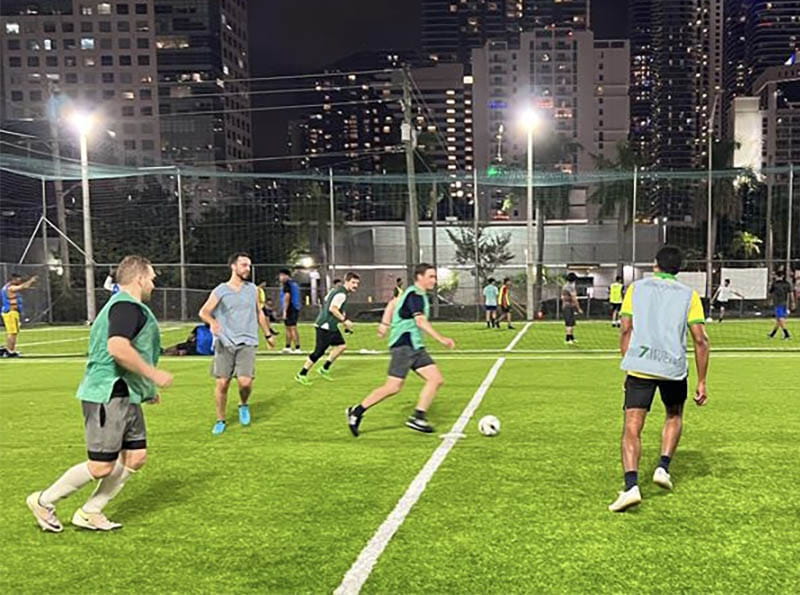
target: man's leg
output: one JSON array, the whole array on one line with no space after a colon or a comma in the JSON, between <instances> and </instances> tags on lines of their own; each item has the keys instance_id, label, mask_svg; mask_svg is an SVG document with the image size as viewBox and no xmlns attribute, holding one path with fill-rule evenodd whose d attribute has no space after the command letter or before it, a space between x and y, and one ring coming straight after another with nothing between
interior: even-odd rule
<instances>
[{"instance_id":1,"label":"man's leg","mask_svg":"<svg viewBox=\"0 0 800 595\"><path fill-rule=\"evenodd\" d=\"M355 436L359 436L359 427L362 419L366 411L383 400L397 394L403 387L405 379L400 377L395 377L390 375L382 386L375 389L357 405L346 408L346 415L351 433Z\"/></svg>"},{"instance_id":2,"label":"man's leg","mask_svg":"<svg viewBox=\"0 0 800 595\"><path fill-rule=\"evenodd\" d=\"M18 335L16 333L6 332L6 347L8 352L12 353L16 352L17 339Z\"/></svg>"},{"instance_id":3,"label":"man's leg","mask_svg":"<svg viewBox=\"0 0 800 595\"><path fill-rule=\"evenodd\" d=\"M92 494L81 509L88 515L100 514L111 499L118 495L130 477L143 467L147 458L147 452L146 448L133 450L124 450L114 465L113 469L100 481Z\"/></svg>"},{"instance_id":4,"label":"man's leg","mask_svg":"<svg viewBox=\"0 0 800 595\"><path fill-rule=\"evenodd\" d=\"M416 412L426 413L428 410L439 389L444 384L444 379L440 371L436 365L432 364L416 370L416 372L425 382L420 394L418 402L416 406Z\"/></svg>"},{"instance_id":5,"label":"man's leg","mask_svg":"<svg viewBox=\"0 0 800 595\"><path fill-rule=\"evenodd\" d=\"M625 414L625 420L622 438L622 460L625 477L625 486L626 490L638 484L638 470L641 453L641 432L644 426L647 414L647 409L626 409Z\"/></svg>"},{"instance_id":6,"label":"man's leg","mask_svg":"<svg viewBox=\"0 0 800 595\"><path fill-rule=\"evenodd\" d=\"M229 378L216 378L215 385L215 402L217 421L224 421L226 417L227 397L229 387L231 379Z\"/></svg>"},{"instance_id":7,"label":"man's leg","mask_svg":"<svg viewBox=\"0 0 800 595\"><path fill-rule=\"evenodd\" d=\"M240 402L241 405L247 405L249 399L252 392L254 378L246 376L238 376L237 380L239 392Z\"/></svg>"},{"instance_id":8,"label":"man's leg","mask_svg":"<svg viewBox=\"0 0 800 595\"><path fill-rule=\"evenodd\" d=\"M334 347L330 352L327 359L323 366L323 370L328 371L335 361L345 352L347 348L347 344L342 344Z\"/></svg>"}]
</instances>

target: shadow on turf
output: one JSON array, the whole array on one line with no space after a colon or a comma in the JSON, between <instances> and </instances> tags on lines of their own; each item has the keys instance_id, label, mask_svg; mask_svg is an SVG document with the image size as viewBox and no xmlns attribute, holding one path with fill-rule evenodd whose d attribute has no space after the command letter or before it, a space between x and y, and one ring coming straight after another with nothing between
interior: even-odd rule
<instances>
[{"instance_id":1,"label":"shadow on turf","mask_svg":"<svg viewBox=\"0 0 800 595\"><path fill-rule=\"evenodd\" d=\"M690 450L682 451L678 449L671 471L674 475L677 489L680 489L684 486L691 484L694 480L712 475L712 470L707 461L704 453L697 450ZM657 490L649 497L663 497L669 495L671 491L661 490Z\"/></svg>"},{"instance_id":2,"label":"shadow on turf","mask_svg":"<svg viewBox=\"0 0 800 595\"><path fill-rule=\"evenodd\" d=\"M200 492L202 487L206 484L210 484L215 477L214 473L195 474L179 479L169 477L147 485L147 491L133 499L121 501L118 510L114 512L114 516L124 520L126 524L138 518L148 516L161 509L174 506L178 503L187 501L194 495Z\"/></svg>"}]
</instances>

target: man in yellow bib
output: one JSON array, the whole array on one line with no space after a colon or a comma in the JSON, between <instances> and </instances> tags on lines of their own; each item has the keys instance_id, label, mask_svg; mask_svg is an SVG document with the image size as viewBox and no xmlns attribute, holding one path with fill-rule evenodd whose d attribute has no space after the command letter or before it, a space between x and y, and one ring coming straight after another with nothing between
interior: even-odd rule
<instances>
[{"instance_id":1,"label":"man in yellow bib","mask_svg":"<svg viewBox=\"0 0 800 595\"><path fill-rule=\"evenodd\" d=\"M0 291L0 307L6 334L6 347L0 347L0 357L19 357L20 354L16 351L17 338L20 331L21 315L23 308L21 292L30 288L35 284L38 277L34 276L24 282L21 275L13 273Z\"/></svg>"},{"instance_id":2,"label":"man in yellow bib","mask_svg":"<svg viewBox=\"0 0 800 595\"><path fill-rule=\"evenodd\" d=\"M617 276L614 283L611 284L609 295L609 303L611 307L612 314L612 327L620 327L620 321L619 316L623 301L623 294L624 290L623 279L621 276Z\"/></svg>"}]
</instances>

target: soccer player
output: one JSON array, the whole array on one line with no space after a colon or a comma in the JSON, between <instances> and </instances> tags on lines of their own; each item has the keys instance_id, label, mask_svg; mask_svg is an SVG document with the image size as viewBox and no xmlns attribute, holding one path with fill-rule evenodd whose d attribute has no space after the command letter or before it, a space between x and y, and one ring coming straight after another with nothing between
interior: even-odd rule
<instances>
[{"instance_id":1,"label":"soccer player","mask_svg":"<svg viewBox=\"0 0 800 595\"><path fill-rule=\"evenodd\" d=\"M489 278L487 284L483 290L486 318L486 324L487 328L499 328L499 324L497 318L498 299L499 291L495 283L494 278Z\"/></svg>"},{"instance_id":2,"label":"soccer player","mask_svg":"<svg viewBox=\"0 0 800 595\"><path fill-rule=\"evenodd\" d=\"M349 295L357 291L360 281L359 275L353 272L348 272L345 276L343 285L333 288L325 298L325 302L315 322L316 338L315 350L308 357L304 365L295 377L296 381L304 385L311 385L307 374L315 364L325 353L329 347L333 347L319 374L327 380L332 380L330 372L331 366L346 349L346 343L338 327L340 323L344 326L347 332L352 332L353 323L346 315L346 305Z\"/></svg>"},{"instance_id":3,"label":"soccer player","mask_svg":"<svg viewBox=\"0 0 800 595\"><path fill-rule=\"evenodd\" d=\"M565 343L568 345L575 345L577 342L574 336L574 328L576 325L576 314L581 314L583 313L578 300L576 287L577 275L571 272L567 276L567 283L563 286L561 294L562 308L564 317L566 334Z\"/></svg>"},{"instance_id":4,"label":"soccer player","mask_svg":"<svg viewBox=\"0 0 800 595\"><path fill-rule=\"evenodd\" d=\"M72 523L78 527L99 531L108 531L119 528L121 524L109 520L103 513L104 506L122 490L128 479L144 465L147 453L146 429L141 402L160 403L158 388L168 387L174 379L170 373L156 368L160 352L160 335L157 320L146 304L153 292L155 273L148 260L140 256L127 256L118 264L117 275L120 291L112 296L98 314L91 328L88 361L83 379L77 391L83 411L88 460L72 467L47 489L31 493L25 501L42 530L58 533L64 529L56 515L55 504L94 480L100 481L86 503L73 514Z\"/></svg>"},{"instance_id":5,"label":"soccer player","mask_svg":"<svg viewBox=\"0 0 800 595\"><path fill-rule=\"evenodd\" d=\"M349 428L354 436L358 436L360 424L366 411L381 401L398 393L402 389L408 372L412 370L425 381L415 410L405 423L408 428L425 433L432 433L435 429L427 422L427 412L444 380L436 364L425 349L423 338L423 331L451 350L456 346L453 340L438 333L429 322L430 305L428 295L435 287L437 280L436 270L431 264L423 263L416 266L414 273L414 284L387 305L378 329L378 337L384 337L390 330L389 341L391 357L387 380L382 386L372 391L360 404L347 408L346 415Z\"/></svg>"},{"instance_id":6,"label":"soccer player","mask_svg":"<svg viewBox=\"0 0 800 595\"><path fill-rule=\"evenodd\" d=\"M118 283L117 283L115 274L113 270L109 270L109 272L104 282L104 289L111 293L112 295L118 293L120 289Z\"/></svg>"},{"instance_id":7,"label":"soccer player","mask_svg":"<svg viewBox=\"0 0 800 595\"><path fill-rule=\"evenodd\" d=\"M266 290L267 282L262 282L257 286L258 294L258 300L259 308L264 314L270 327L270 332L272 337L278 336L279 334L272 326L276 321L272 304L272 300L267 295Z\"/></svg>"},{"instance_id":8,"label":"soccer player","mask_svg":"<svg viewBox=\"0 0 800 595\"><path fill-rule=\"evenodd\" d=\"M610 287L609 300L611 307L612 327L619 327L620 325L619 314L623 300L624 287L623 283L623 279L621 276L617 276L614 283L612 283Z\"/></svg>"},{"instance_id":9,"label":"soccer player","mask_svg":"<svg viewBox=\"0 0 800 595\"><path fill-rule=\"evenodd\" d=\"M23 311L23 301L20 293L32 287L36 282L38 277L34 276L24 282L22 276L12 272L7 283L0 289L0 308L6 335L6 346L0 350L0 356L12 358L21 356L16 350L17 340L21 325L21 315Z\"/></svg>"},{"instance_id":10,"label":"soccer player","mask_svg":"<svg viewBox=\"0 0 800 595\"><path fill-rule=\"evenodd\" d=\"M279 273L279 279L281 286L280 306L286 330L285 345L284 353L301 353L300 339L297 327L300 310L302 306L299 284L291 278L291 272L287 269L281 269Z\"/></svg>"},{"instance_id":11,"label":"soccer player","mask_svg":"<svg viewBox=\"0 0 800 595\"><path fill-rule=\"evenodd\" d=\"M731 281L730 279L725 279L723 285L719 286L712 299L712 307L717 307L720 313L718 321L719 323L723 322L727 305L732 296L737 296L742 299L744 296L734 290L730 287Z\"/></svg>"},{"instance_id":12,"label":"soccer player","mask_svg":"<svg viewBox=\"0 0 800 595\"><path fill-rule=\"evenodd\" d=\"M692 335L698 377L694 400L699 407L707 402L706 382L710 351L709 342L705 331L703 306L698 293L677 281L676 276L680 269L683 257L679 248L664 245L656 255L655 276L635 282L626 293L621 310L622 328L620 345L623 358L620 368L626 371L624 406L624 426L621 449L625 488L608 508L613 512L622 512L642 501L638 481L638 470L641 452L641 433L657 389L666 408L666 417L662 433L661 457L653 477L654 483L665 489L672 489L673 485L669 472L669 465L675 453L682 431L684 404L687 399L688 362L686 352L687 328Z\"/></svg>"},{"instance_id":13,"label":"soccer player","mask_svg":"<svg viewBox=\"0 0 800 595\"><path fill-rule=\"evenodd\" d=\"M251 259L247 253L237 252L228 259L232 277L225 283L219 284L212 292L198 314L202 320L209 325L215 340L212 375L215 379L216 421L211 431L215 435L222 434L226 428L226 417L227 395L231 380L235 376L238 384L240 400L238 411L240 424L247 427L251 422L251 415L248 403L255 375L255 359L259 341L258 330L260 326L270 347L275 346L268 320L259 306L256 286L248 281L251 270Z\"/></svg>"},{"instance_id":14,"label":"soccer player","mask_svg":"<svg viewBox=\"0 0 800 595\"><path fill-rule=\"evenodd\" d=\"M505 277L499 291L499 305L501 314L500 319L496 324L496 328L500 328L500 323L504 318L507 323L509 329L513 329L511 317L512 302L510 292L512 282L510 278Z\"/></svg>"},{"instance_id":15,"label":"soccer player","mask_svg":"<svg viewBox=\"0 0 800 595\"><path fill-rule=\"evenodd\" d=\"M774 338L779 329L783 331L783 340L789 340L791 336L786 325L786 321L791 311L795 308L796 304L794 303L795 297L791 284L786 280L784 271L777 271L776 278L768 291L774 306L776 323L773 329L769 334L769 338Z\"/></svg>"},{"instance_id":16,"label":"soccer player","mask_svg":"<svg viewBox=\"0 0 800 595\"><path fill-rule=\"evenodd\" d=\"M395 286L393 290L393 300L399 297L403 294L404 290L403 285L403 278L396 278L396 282Z\"/></svg>"}]
</instances>

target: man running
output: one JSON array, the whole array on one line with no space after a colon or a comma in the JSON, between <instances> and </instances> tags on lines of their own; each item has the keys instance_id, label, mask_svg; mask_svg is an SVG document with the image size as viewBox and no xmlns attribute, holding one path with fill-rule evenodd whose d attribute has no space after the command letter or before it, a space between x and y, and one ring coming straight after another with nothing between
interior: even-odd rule
<instances>
[{"instance_id":1,"label":"man running","mask_svg":"<svg viewBox=\"0 0 800 595\"><path fill-rule=\"evenodd\" d=\"M795 296L791 284L786 280L784 271L777 271L776 278L769 289L769 293L775 309L775 326L768 336L770 339L774 338L779 329L783 331L783 339L788 340L792 338L786 326L787 319L790 313L795 307Z\"/></svg>"},{"instance_id":2,"label":"man running","mask_svg":"<svg viewBox=\"0 0 800 595\"><path fill-rule=\"evenodd\" d=\"M495 283L494 278L489 278L487 284L483 290L485 313L486 311L486 324L487 328L499 328L499 324L497 318L497 312L499 291Z\"/></svg>"},{"instance_id":3,"label":"man running","mask_svg":"<svg viewBox=\"0 0 800 595\"><path fill-rule=\"evenodd\" d=\"M126 256L118 266L116 276L121 290L112 296L98 314L91 328L88 360L84 376L77 392L83 411L88 460L72 467L47 489L31 493L25 501L43 531L60 532L64 529L56 515L55 504L94 480L99 483L85 504L74 513L71 523L82 528L99 531L109 531L123 526L106 518L102 509L120 492L128 479L144 465L147 454L146 428L141 402L159 403L160 399L157 388L169 387L173 379L170 373L156 368L160 353L160 334L157 320L144 302L149 301L154 287L155 273L148 260L140 256Z\"/></svg>"},{"instance_id":4,"label":"man running","mask_svg":"<svg viewBox=\"0 0 800 595\"><path fill-rule=\"evenodd\" d=\"M620 368L626 371L624 407L625 414L622 441L622 458L625 488L608 508L613 512L622 512L642 501L638 481L638 470L641 451L641 433L657 389L666 408L666 418L662 434L661 458L653 476L654 483L665 489L672 489L673 485L669 472L669 466L678 445L682 429L684 406L687 396L688 362L686 352L686 336L688 328L692 335L698 377L694 400L699 407L707 402L706 382L710 350L704 324L704 313L699 294L676 280L683 258L680 248L665 246L656 254L655 276L635 282L626 293L621 311L622 329L620 345L623 358Z\"/></svg>"},{"instance_id":5,"label":"man running","mask_svg":"<svg viewBox=\"0 0 800 595\"><path fill-rule=\"evenodd\" d=\"M609 292L609 303L611 307L612 327L619 327L620 325L619 314L623 300L624 287L623 283L623 279L621 276L617 276L614 283L611 284Z\"/></svg>"},{"instance_id":6,"label":"man running","mask_svg":"<svg viewBox=\"0 0 800 595\"><path fill-rule=\"evenodd\" d=\"M396 280L395 288L394 286L393 291L393 300L399 297L403 294L404 290L403 285L403 279L399 277Z\"/></svg>"},{"instance_id":7,"label":"man running","mask_svg":"<svg viewBox=\"0 0 800 595\"><path fill-rule=\"evenodd\" d=\"M21 326L21 317L23 310L23 301L21 292L33 287L38 277L34 276L24 282L22 276L12 272L7 283L0 289L0 308L6 335L6 344L4 348L0 348L0 356L12 358L21 356L16 350L17 341Z\"/></svg>"},{"instance_id":8,"label":"man running","mask_svg":"<svg viewBox=\"0 0 800 595\"><path fill-rule=\"evenodd\" d=\"M510 292L512 284L511 278L505 277L502 284L499 293L500 320L497 321L496 328L500 328L500 323L504 320L506 321L508 326L507 328L513 330L511 310L512 310L512 301Z\"/></svg>"},{"instance_id":9,"label":"man running","mask_svg":"<svg viewBox=\"0 0 800 595\"><path fill-rule=\"evenodd\" d=\"M381 401L398 393L403 387L408 372L412 370L425 381L415 410L405 423L408 428L425 433L432 433L435 429L427 422L427 412L433 400L444 381L440 371L426 350L423 341L423 331L451 350L455 347L454 341L438 333L429 322L430 308L428 293L434 290L437 280L436 270L431 264L423 263L415 268L413 285L404 291L402 295L388 304L378 329L378 334L382 339L390 331L389 342L391 358L387 380L382 386L372 391L360 404L347 408L346 413L348 425L352 434L358 437L360 424L366 411Z\"/></svg>"},{"instance_id":10,"label":"man running","mask_svg":"<svg viewBox=\"0 0 800 595\"><path fill-rule=\"evenodd\" d=\"M565 336L565 342L568 346L577 344L574 334L574 328L576 325L576 314L581 314L583 313L578 300L576 287L577 275L571 272L567 276L567 283L563 286L561 294L562 307L564 318L566 335Z\"/></svg>"},{"instance_id":11,"label":"man running","mask_svg":"<svg viewBox=\"0 0 800 595\"><path fill-rule=\"evenodd\" d=\"M300 312L302 305L299 285L291 277L291 272L287 269L281 269L279 273L279 279L281 286L280 303L281 311L285 326L286 332L284 353L301 353L300 339L297 327Z\"/></svg>"},{"instance_id":12,"label":"man running","mask_svg":"<svg viewBox=\"0 0 800 595\"><path fill-rule=\"evenodd\" d=\"M259 305L256 286L248 281L251 270L251 259L247 253L239 252L228 258L232 276L226 283L222 283L215 288L199 312L200 319L209 325L215 338L214 355L211 373L215 380L216 421L212 429L214 435L222 434L226 428L226 417L227 397L231 379L236 376L240 395L239 420L241 425L246 426L252 422L248 401L251 394L255 372L255 361L259 340L258 330L260 326L270 347L274 346L274 341L269 323Z\"/></svg>"},{"instance_id":13,"label":"man running","mask_svg":"<svg viewBox=\"0 0 800 595\"><path fill-rule=\"evenodd\" d=\"M730 279L725 279L723 284L717 290L712 299L712 307L716 307L719 311L719 323L723 322L725 315L727 304L733 296L744 297L743 295L737 292L730 287L731 281Z\"/></svg>"},{"instance_id":14,"label":"man running","mask_svg":"<svg viewBox=\"0 0 800 595\"><path fill-rule=\"evenodd\" d=\"M315 322L316 338L315 350L308 357L303 367L295 377L295 381L307 386L311 384L308 373L315 364L325 353L329 347L333 347L319 374L327 380L332 380L330 369L335 360L346 350L346 343L338 327L340 323L345 327L346 332L352 332L353 323L346 315L346 304L350 294L357 291L360 281L359 275L353 272L348 272L344 278L344 284L333 288L328 294Z\"/></svg>"}]
</instances>

